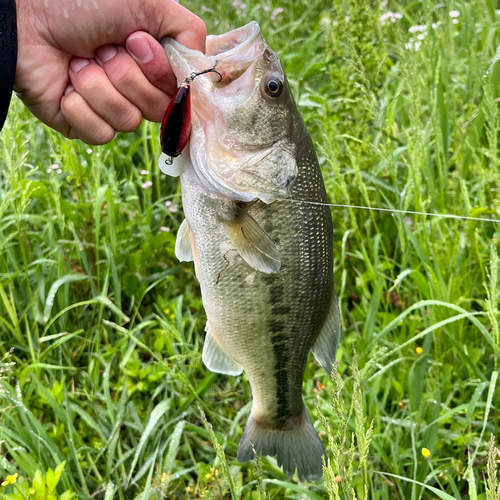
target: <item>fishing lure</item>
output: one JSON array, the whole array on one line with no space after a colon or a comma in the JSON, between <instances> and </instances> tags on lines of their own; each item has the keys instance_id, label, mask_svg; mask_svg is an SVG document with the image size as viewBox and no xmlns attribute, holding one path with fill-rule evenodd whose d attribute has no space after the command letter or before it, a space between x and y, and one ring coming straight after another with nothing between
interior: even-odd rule
<instances>
[{"instance_id":1,"label":"fishing lure","mask_svg":"<svg viewBox=\"0 0 500 500\"><path fill-rule=\"evenodd\" d=\"M182 83L167 108L162 121L161 132L161 144L163 153L166 155L165 162L168 165L172 165L173 159L181 154L189 139L191 128L191 113L190 86L193 80L198 76L208 73L213 72L217 73L222 81L222 74L215 70L215 66L197 73L191 73Z\"/></svg>"}]
</instances>

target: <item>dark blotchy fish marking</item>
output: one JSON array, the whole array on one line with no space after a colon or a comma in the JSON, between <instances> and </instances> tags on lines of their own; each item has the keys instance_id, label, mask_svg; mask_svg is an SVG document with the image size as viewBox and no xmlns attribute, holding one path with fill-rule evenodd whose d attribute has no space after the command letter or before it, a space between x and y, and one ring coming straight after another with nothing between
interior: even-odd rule
<instances>
[{"instance_id":1,"label":"dark blotchy fish marking","mask_svg":"<svg viewBox=\"0 0 500 500\"><path fill-rule=\"evenodd\" d=\"M273 315L286 315L290 313L291 309L291 307L286 305L276 305L274 306L273 306L271 311Z\"/></svg>"},{"instance_id":2,"label":"dark blotchy fish marking","mask_svg":"<svg viewBox=\"0 0 500 500\"><path fill-rule=\"evenodd\" d=\"M278 334L283 332L284 330L284 324L282 321L275 319L271 319L268 324L270 333L274 334ZM270 338L273 341L274 336Z\"/></svg>"},{"instance_id":3,"label":"dark blotchy fish marking","mask_svg":"<svg viewBox=\"0 0 500 500\"><path fill-rule=\"evenodd\" d=\"M271 340L275 362L276 389L277 409L275 419L278 420L288 415L289 409L287 375L286 365L289 360L289 354L285 342L286 338L285 325L283 321L275 318L276 315L287 315L290 311L290 307L282 304L284 288L283 284L278 281L279 277L276 275L267 275L262 278L269 287L269 295L272 306L272 314L273 318L269 320L268 327L271 334Z\"/></svg>"},{"instance_id":4,"label":"dark blotchy fish marking","mask_svg":"<svg viewBox=\"0 0 500 500\"><path fill-rule=\"evenodd\" d=\"M283 296L284 286L280 283L274 283L269 287L269 292L271 304L276 305L282 302Z\"/></svg>"},{"instance_id":5,"label":"dark blotchy fish marking","mask_svg":"<svg viewBox=\"0 0 500 500\"><path fill-rule=\"evenodd\" d=\"M289 415L288 387L287 382L288 381L286 365L287 355L287 350L285 345L277 345L273 344L273 349L276 359L275 371L276 381L276 387L277 405L276 418L277 420Z\"/></svg>"}]
</instances>

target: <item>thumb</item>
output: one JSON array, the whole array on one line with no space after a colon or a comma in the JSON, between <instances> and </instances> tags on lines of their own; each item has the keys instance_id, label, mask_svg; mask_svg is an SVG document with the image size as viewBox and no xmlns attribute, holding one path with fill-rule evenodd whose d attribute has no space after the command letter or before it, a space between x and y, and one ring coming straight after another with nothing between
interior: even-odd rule
<instances>
[{"instance_id":1,"label":"thumb","mask_svg":"<svg viewBox=\"0 0 500 500\"><path fill-rule=\"evenodd\" d=\"M127 39L125 44L128 52L135 60L146 77L153 85L171 96L175 94L177 87L177 83L176 78L171 69L168 59L162 46L156 39L147 33L142 31L138 31L130 35Z\"/></svg>"},{"instance_id":2,"label":"thumb","mask_svg":"<svg viewBox=\"0 0 500 500\"><path fill-rule=\"evenodd\" d=\"M144 0L128 0L128 9L132 10L135 15L135 29L128 31L127 36L134 31L143 31L148 33L158 40L168 36L175 39L189 48L205 53L206 36L207 32L205 24L200 18L174 0L150 0L145 2Z\"/></svg>"},{"instance_id":3,"label":"thumb","mask_svg":"<svg viewBox=\"0 0 500 500\"><path fill-rule=\"evenodd\" d=\"M160 13L160 18L163 22L158 31L158 36L149 29L145 29L159 40L167 36L175 39L180 43L191 49L200 51L205 53L207 31L205 23L197 16L176 2L169 3L168 8L163 0L160 4L164 12Z\"/></svg>"}]
</instances>

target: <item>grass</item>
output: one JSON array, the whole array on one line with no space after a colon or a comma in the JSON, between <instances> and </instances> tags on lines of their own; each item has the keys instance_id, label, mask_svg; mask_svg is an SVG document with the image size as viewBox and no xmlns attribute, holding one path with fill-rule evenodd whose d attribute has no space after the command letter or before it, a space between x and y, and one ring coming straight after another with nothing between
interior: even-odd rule
<instances>
[{"instance_id":1,"label":"grass","mask_svg":"<svg viewBox=\"0 0 500 500\"><path fill-rule=\"evenodd\" d=\"M203 16L211 33L221 33L254 19L260 22L266 40L280 55L298 103L315 142L331 203L395 209L393 213L334 207L335 279L343 316L343 338L331 381L311 357L304 383L304 399L330 453L324 479L306 485L285 477L272 458L260 458L253 464L238 464L235 451L250 409L250 388L245 375L234 378L212 374L201 365L204 313L192 265L180 265L174 255L175 233L182 220L178 181L162 176L155 164L159 155L158 125L145 123L136 134L120 135L109 145L97 148L66 140L40 124L15 101L0 141L0 479L18 473L17 482L0 488L0 499L24 499L32 487L31 498L125 499L195 498L390 499L498 500L500 493L496 476L499 454L490 436L499 436L500 394L499 223L400 213L405 210L498 219L500 214L499 114L500 80L500 19L493 0L389 2L361 0L253 2L243 10L224 0L206 9L196 0L185 5ZM401 13L403 18L381 24L380 16L389 11ZM409 27L423 25L428 29L411 33ZM448 12L460 11L457 25ZM279 5L284 11L270 16Z\"/></svg>"}]
</instances>

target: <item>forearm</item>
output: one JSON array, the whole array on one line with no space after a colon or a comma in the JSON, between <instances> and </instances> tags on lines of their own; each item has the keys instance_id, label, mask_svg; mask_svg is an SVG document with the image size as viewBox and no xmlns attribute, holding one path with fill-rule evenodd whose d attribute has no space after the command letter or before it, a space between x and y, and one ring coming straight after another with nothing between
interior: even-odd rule
<instances>
[{"instance_id":1,"label":"forearm","mask_svg":"<svg viewBox=\"0 0 500 500\"><path fill-rule=\"evenodd\" d=\"M1 131L6 118L13 89L17 59L17 36L16 13L16 7L15 0L0 0L0 129Z\"/></svg>"}]
</instances>

